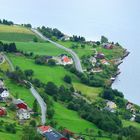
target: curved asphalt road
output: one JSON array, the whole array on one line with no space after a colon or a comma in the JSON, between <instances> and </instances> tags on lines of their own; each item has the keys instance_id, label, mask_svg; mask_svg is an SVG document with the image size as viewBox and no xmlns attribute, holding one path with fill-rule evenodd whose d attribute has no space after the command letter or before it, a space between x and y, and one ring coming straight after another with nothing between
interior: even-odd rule
<instances>
[{"instance_id":1,"label":"curved asphalt road","mask_svg":"<svg viewBox=\"0 0 140 140\"><path fill-rule=\"evenodd\" d=\"M30 82L31 87L30 90L33 96L35 97L41 108L41 112L42 114L41 118L42 124L43 126L46 122L46 118L47 106L46 104L40 95L36 90Z\"/></svg>"},{"instance_id":2,"label":"curved asphalt road","mask_svg":"<svg viewBox=\"0 0 140 140\"><path fill-rule=\"evenodd\" d=\"M46 122L46 118L47 106L43 99L40 95L36 90L32 84L28 81L24 81L30 83L31 86L30 91L37 101L40 106L41 110L41 115L42 113L41 117L41 121L43 126ZM11 71L14 71L15 69L10 59L4 54L3 55L5 59L6 59L9 64L11 68Z\"/></svg>"},{"instance_id":3,"label":"curved asphalt road","mask_svg":"<svg viewBox=\"0 0 140 140\"><path fill-rule=\"evenodd\" d=\"M66 51L71 54L72 57L75 64L75 66L76 70L82 73L83 73L83 71L80 60L76 53L72 50L63 46L64 45L61 45L49 39L44 36L38 31L35 29L30 29L44 40L48 41L53 44L57 47L62 49Z\"/></svg>"}]
</instances>

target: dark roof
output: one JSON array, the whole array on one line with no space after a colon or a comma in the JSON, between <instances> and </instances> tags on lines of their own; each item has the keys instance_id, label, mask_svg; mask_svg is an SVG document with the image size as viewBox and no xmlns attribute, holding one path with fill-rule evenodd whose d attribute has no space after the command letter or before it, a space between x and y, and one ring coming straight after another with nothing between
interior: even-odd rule
<instances>
[{"instance_id":1,"label":"dark roof","mask_svg":"<svg viewBox=\"0 0 140 140\"><path fill-rule=\"evenodd\" d=\"M67 54L62 54L58 56L61 56L59 57L67 56Z\"/></svg>"},{"instance_id":2,"label":"dark roof","mask_svg":"<svg viewBox=\"0 0 140 140\"><path fill-rule=\"evenodd\" d=\"M46 59L52 59L54 57L52 56L45 56Z\"/></svg>"},{"instance_id":3,"label":"dark roof","mask_svg":"<svg viewBox=\"0 0 140 140\"><path fill-rule=\"evenodd\" d=\"M44 133L44 136L49 140L67 140L64 136L57 132L53 130L52 131Z\"/></svg>"},{"instance_id":4,"label":"dark roof","mask_svg":"<svg viewBox=\"0 0 140 140\"><path fill-rule=\"evenodd\" d=\"M8 90L4 88L0 88L0 92L1 94L4 90Z\"/></svg>"}]
</instances>

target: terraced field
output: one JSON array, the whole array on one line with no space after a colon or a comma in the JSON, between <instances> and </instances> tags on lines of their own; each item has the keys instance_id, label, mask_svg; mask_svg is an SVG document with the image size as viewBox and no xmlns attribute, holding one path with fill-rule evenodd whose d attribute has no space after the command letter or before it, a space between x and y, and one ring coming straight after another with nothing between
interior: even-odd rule
<instances>
[{"instance_id":1,"label":"terraced field","mask_svg":"<svg viewBox=\"0 0 140 140\"><path fill-rule=\"evenodd\" d=\"M7 41L13 41L11 42L17 41L21 41L26 42L24 41L30 42L28 41L33 41L33 40L36 36L40 42L41 40L41 39L33 33L33 32L26 28L21 26L17 26L13 25L15 26L0 25L0 40Z\"/></svg>"}]
</instances>

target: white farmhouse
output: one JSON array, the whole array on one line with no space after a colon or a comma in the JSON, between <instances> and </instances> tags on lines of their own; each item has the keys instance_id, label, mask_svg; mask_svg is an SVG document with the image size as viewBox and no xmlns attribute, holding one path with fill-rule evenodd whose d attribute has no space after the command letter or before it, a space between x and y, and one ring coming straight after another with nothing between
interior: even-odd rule
<instances>
[{"instance_id":1,"label":"white farmhouse","mask_svg":"<svg viewBox=\"0 0 140 140\"><path fill-rule=\"evenodd\" d=\"M24 109L19 109L17 112L17 117L21 120L25 120L30 119L30 112L29 114L28 110Z\"/></svg>"},{"instance_id":2,"label":"white farmhouse","mask_svg":"<svg viewBox=\"0 0 140 140\"><path fill-rule=\"evenodd\" d=\"M0 95L2 98L6 98L9 97L9 91L8 90L4 90Z\"/></svg>"}]
</instances>

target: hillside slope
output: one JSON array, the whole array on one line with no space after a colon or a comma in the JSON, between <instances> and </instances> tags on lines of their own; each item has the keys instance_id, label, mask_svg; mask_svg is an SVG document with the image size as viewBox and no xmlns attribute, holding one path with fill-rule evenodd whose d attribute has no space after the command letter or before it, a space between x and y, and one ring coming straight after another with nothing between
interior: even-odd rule
<instances>
[{"instance_id":1,"label":"hillside slope","mask_svg":"<svg viewBox=\"0 0 140 140\"><path fill-rule=\"evenodd\" d=\"M31 31L27 28L21 26L13 25L15 26L0 25L0 40L7 41L20 41L24 42L33 41L36 36L40 42L42 40Z\"/></svg>"}]
</instances>

